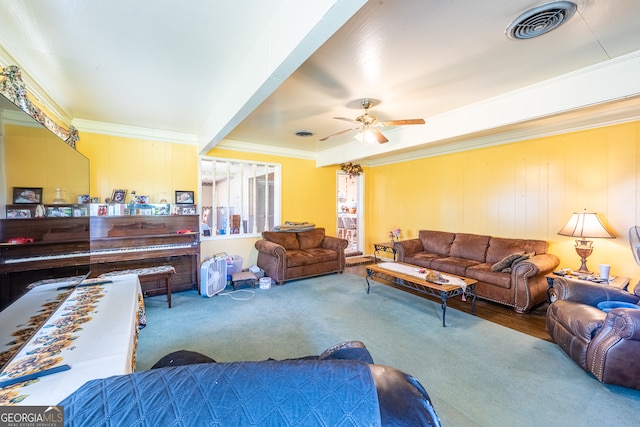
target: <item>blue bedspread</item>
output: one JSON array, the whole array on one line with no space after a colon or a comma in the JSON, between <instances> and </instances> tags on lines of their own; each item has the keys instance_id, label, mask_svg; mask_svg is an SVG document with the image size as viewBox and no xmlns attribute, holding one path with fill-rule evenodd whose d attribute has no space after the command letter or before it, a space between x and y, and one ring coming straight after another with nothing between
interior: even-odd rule
<instances>
[{"instance_id":1,"label":"blue bedspread","mask_svg":"<svg viewBox=\"0 0 640 427\"><path fill-rule=\"evenodd\" d=\"M335 426L380 426L380 413L376 387L368 364L359 361L339 360L324 361L309 360L213 363L163 368L90 381L60 403L65 410L65 426L130 426L291 426L306 425Z\"/></svg>"}]
</instances>

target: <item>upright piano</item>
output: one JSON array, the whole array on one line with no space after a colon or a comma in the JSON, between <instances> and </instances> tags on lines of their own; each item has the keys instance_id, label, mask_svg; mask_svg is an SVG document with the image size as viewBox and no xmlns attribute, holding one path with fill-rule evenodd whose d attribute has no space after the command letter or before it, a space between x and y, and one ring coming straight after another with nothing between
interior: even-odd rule
<instances>
[{"instance_id":1,"label":"upright piano","mask_svg":"<svg viewBox=\"0 0 640 427\"><path fill-rule=\"evenodd\" d=\"M38 218L5 220L0 230L0 264L0 310L25 293L28 285L39 280L87 274L92 278L111 271L170 265L176 269L172 282L172 291L177 292L185 290L198 289L200 257L199 215L137 216L102 216L63 218ZM143 291L146 296L166 293L166 286L145 284ZM8 243L22 238L21 243Z\"/></svg>"},{"instance_id":2,"label":"upright piano","mask_svg":"<svg viewBox=\"0 0 640 427\"><path fill-rule=\"evenodd\" d=\"M75 217L73 218L44 218L10 219L2 220L0 226L0 276L0 310L24 294L29 284L41 280L88 274L90 267L89 217Z\"/></svg>"},{"instance_id":3,"label":"upright piano","mask_svg":"<svg viewBox=\"0 0 640 427\"><path fill-rule=\"evenodd\" d=\"M176 271L172 283L172 291L176 292L198 288L200 256L199 215L170 215L148 216L137 215L133 216L92 216L90 220L91 243L90 250L91 278L115 270L125 270L166 265L172 265ZM158 285L143 285L144 296L158 295L166 292L166 287Z\"/></svg>"}]
</instances>

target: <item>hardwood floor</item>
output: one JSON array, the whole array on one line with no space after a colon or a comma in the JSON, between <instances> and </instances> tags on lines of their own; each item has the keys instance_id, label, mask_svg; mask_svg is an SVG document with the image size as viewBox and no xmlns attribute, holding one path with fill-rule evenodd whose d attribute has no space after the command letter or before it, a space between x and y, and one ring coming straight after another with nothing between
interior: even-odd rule
<instances>
[{"instance_id":1,"label":"hardwood floor","mask_svg":"<svg viewBox=\"0 0 640 427\"><path fill-rule=\"evenodd\" d=\"M549 304L542 304L530 312L525 314L518 314L512 308L477 298L475 306L476 310L476 315L481 318L521 332L547 341L552 341L546 329L546 311ZM459 298L452 298L447 301L447 306L461 311L467 313L471 313L471 307L470 302L464 302ZM366 278L366 264L347 267L346 271ZM417 294L421 297L435 301L440 302L438 298ZM403 291L410 292L412 290L405 290L403 287Z\"/></svg>"}]
</instances>

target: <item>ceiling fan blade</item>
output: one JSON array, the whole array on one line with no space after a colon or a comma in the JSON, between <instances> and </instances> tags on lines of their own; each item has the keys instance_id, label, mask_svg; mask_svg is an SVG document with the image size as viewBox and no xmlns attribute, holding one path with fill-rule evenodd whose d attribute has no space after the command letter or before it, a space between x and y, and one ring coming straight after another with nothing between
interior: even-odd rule
<instances>
[{"instance_id":1,"label":"ceiling fan blade","mask_svg":"<svg viewBox=\"0 0 640 427\"><path fill-rule=\"evenodd\" d=\"M353 129L349 128L351 129L346 129L342 131L335 133L320 139L317 141L324 141L330 138L344 134L353 130Z\"/></svg>"},{"instance_id":2,"label":"ceiling fan blade","mask_svg":"<svg viewBox=\"0 0 640 427\"><path fill-rule=\"evenodd\" d=\"M388 139L379 131L377 129L369 128L369 131L374 135L378 142L378 143L382 144L388 142Z\"/></svg>"},{"instance_id":3,"label":"ceiling fan blade","mask_svg":"<svg viewBox=\"0 0 640 427\"><path fill-rule=\"evenodd\" d=\"M393 120L380 122L385 126L397 126L402 125L421 124L425 124L425 120L423 119L405 119L401 120Z\"/></svg>"},{"instance_id":4,"label":"ceiling fan blade","mask_svg":"<svg viewBox=\"0 0 640 427\"><path fill-rule=\"evenodd\" d=\"M354 121L355 120L343 117L332 117L335 119L349 122L353 123Z\"/></svg>"}]
</instances>

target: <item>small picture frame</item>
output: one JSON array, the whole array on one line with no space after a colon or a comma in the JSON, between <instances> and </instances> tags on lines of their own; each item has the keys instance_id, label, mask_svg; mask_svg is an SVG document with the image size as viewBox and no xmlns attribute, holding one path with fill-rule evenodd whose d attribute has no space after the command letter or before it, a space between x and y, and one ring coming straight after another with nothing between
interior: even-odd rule
<instances>
[{"instance_id":1,"label":"small picture frame","mask_svg":"<svg viewBox=\"0 0 640 427\"><path fill-rule=\"evenodd\" d=\"M24 187L13 187L13 204L42 204L42 188Z\"/></svg>"},{"instance_id":2,"label":"small picture frame","mask_svg":"<svg viewBox=\"0 0 640 427\"><path fill-rule=\"evenodd\" d=\"M163 205L161 206L156 206L154 209L154 215L168 215L170 214L170 210L169 206L171 205Z\"/></svg>"},{"instance_id":3,"label":"small picture frame","mask_svg":"<svg viewBox=\"0 0 640 427\"><path fill-rule=\"evenodd\" d=\"M196 208L192 207L183 207L181 210L181 215L194 215L198 212L196 212Z\"/></svg>"},{"instance_id":4,"label":"small picture frame","mask_svg":"<svg viewBox=\"0 0 640 427\"><path fill-rule=\"evenodd\" d=\"M20 219L31 218L31 211L28 209L7 209L7 218L10 219Z\"/></svg>"},{"instance_id":5,"label":"small picture frame","mask_svg":"<svg viewBox=\"0 0 640 427\"><path fill-rule=\"evenodd\" d=\"M192 191L176 191L175 194L175 203L178 204L194 204L194 192Z\"/></svg>"},{"instance_id":6,"label":"small picture frame","mask_svg":"<svg viewBox=\"0 0 640 427\"><path fill-rule=\"evenodd\" d=\"M46 209L46 217L50 218L61 218L72 217L72 208L70 207L58 207L48 206Z\"/></svg>"},{"instance_id":7,"label":"small picture frame","mask_svg":"<svg viewBox=\"0 0 640 427\"><path fill-rule=\"evenodd\" d=\"M114 189L112 193L112 195L111 199L112 203L125 203L126 198L127 190L121 189Z\"/></svg>"},{"instance_id":8,"label":"small picture frame","mask_svg":"<svg viewBox=\"0 0 640 427\"><path fill-rule=\"evenodd\" d=\"M78 204L89 204L91 200L89 195L78 195Z\"/></svg>"},{"instance_id":9,"label":"small picture frame","mask_svg":"<svg viewBox=\"0 0 640 427\"><path fill-rule=\"evenodd\" d=\"M149 196L141 195L139 196L135 196L135 203L138 204L149 204L150 199Z\"/></svg>"}]
</instances>

